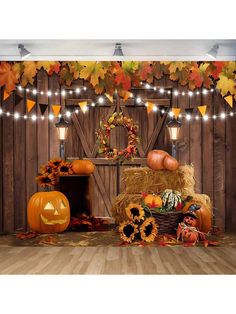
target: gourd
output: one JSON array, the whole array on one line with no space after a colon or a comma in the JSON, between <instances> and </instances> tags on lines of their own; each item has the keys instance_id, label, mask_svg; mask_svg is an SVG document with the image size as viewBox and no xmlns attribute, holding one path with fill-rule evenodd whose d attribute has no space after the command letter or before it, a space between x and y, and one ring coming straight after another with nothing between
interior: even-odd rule
<instances>
[{"instance_id":1,"label":"gourd","mask_svg":"<svg viewBox=\"0 0 236 314\"><path fill-rule=\"evenodd\" d=\"M162 207L162 198L159 196L155 194L149 194L145 196L144 200L144 204L151 208L158 208Z\"/></svg>"},{"instance_id":2,"label":"gourd","mask_svg":"<svg viewBox=\"0 0 236 314\"><path fill-rule=\"evenodd\" d=\"M164 190L162 194L162 198L163 206L167 208L169 212L170 211L175 210L179 210L180 207L182 207L182 202L181 193L175 190L167 189L165 190Z\"/></svg>"}]
</instances>

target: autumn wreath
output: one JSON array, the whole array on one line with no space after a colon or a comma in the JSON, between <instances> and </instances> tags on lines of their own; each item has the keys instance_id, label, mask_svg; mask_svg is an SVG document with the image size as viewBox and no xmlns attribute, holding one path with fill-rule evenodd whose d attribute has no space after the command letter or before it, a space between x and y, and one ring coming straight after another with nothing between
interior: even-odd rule
<instances>
[{"instance_id":1,"label":"autumn wreath","mask_svg":"<svg viewBox=\"0 0 236 314\"><path fill-rule=\"evenodd\" d=\"M105 121L100 121L100 129L96 133L99 145L98 153L104 155L106 159L111 159L120 161L121 163L128 159L133 159L137 152L137 145L139 141L138 132L138 125L130 118L123 116L122 112L119 113L115 112ZM111 148L109 141L110 133L112 129L117 126L122 126L127 129L128 133L128 146L124 149L119 151L115 148Z\"/></svg>"}]
</instances>

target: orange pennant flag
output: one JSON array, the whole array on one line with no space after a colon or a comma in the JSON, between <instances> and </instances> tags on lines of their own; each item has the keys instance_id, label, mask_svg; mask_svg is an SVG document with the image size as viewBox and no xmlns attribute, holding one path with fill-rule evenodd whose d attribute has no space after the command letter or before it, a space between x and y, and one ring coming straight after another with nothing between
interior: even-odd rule
<instances>
[{"instance_id":1,"label":"orange pennant flag","mask_svg":"<svg viewBox=\"0 0 236 314\"><path fill-rule=\"evenodd\" d=\"M232 109L233 107L233 97L234 96L230 95L224 98L228 104L229 104Z\"/></svg>"},{"instance_id":2,"label":"orange pennant flag","mask_svg":"<svg viewBox=\"0 0 236 314\"><path fill-rule=\"evenodd\" d=\"M201 105L203 106L198 106L198 110L199 110L202 116L205 116L207 107L206 105Z\"/></svg>"},{"instance_id":3,"label":"orange pennant flag","mask_svg":"<svg viewBox=\"0 0 236 314\"><path fill-rule=\"evenodd\" d=\"M152 102L146 102L146 105L145 103L147 110L148 115L153 109L154 105Z\"/></svg>"},{"instance_id":4,"label":"orange pennant flag","mask_svg":"<svg viewBox=\"0 0 236 314\"><path fill-rule=\"evenodd\" d=\"M4 89L3 100L4 102L10 95L11 94L7 93Z\"/></svg>"},{"instance_id":5,"label":"orange pennant flag","mask_svg":"<svg viewBox=\"0 0 236 314\"><path fill-rule=\"evenodd\" d=\"M30 112L35 105L36 103L37 102L27 99L26 106L27 104L27 111Z\"/></svg>"},{"instance_id":6,"label":"orange pennant flag","mask_svg":"<svg viewBox=\"0 0 236 314\"><path fill-rule=\"evenodd\" d=\"M88 108L87 107L87 101L83 101L85 102L80 102L78 103L83 113L85 113L86 112Z\"/></svg>"},{"instance_id":7,"label":"orange pennant flag","mask_svg":"<svg viewBox=\"0 0 236 314\"><path fill-rule=\"evenodd\" d=\"M55 116L56 117L58 117L59 114L61 109L61 105L59 105L55 104L57 105L52 105L52 109Z\"/></svg>"},{"instance_id":8,"label":"orange pennant flag","mask_svg":"<svg viewBox=\"0 0 236 314\"><path fill-rule=\"evenodd\" d=\"M105 92L106 97L110 100L111 103L113 103L113 96L106 93Z\"/></svg>"},{"instance_id":9,"label":"orange pennant flag","mask_svg":"<svg viewBox=\"0 0 236 314\"><path fill-rule=\"evenodd\" d=\"M179 113L180 115L181 108L172 108L172 112L174 117L176 118L174 119L178 119Z\"/></svg>"}]
</instances>

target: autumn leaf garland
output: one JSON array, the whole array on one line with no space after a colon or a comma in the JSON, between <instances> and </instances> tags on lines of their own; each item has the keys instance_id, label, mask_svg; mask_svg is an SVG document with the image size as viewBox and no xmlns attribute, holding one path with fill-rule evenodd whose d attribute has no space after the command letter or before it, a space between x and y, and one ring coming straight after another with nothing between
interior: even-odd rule
<instances>
[{"instance_id":1,"label":"autumn leaf garland","mask_svg":"<svg viewBox=\"0 0 236 314\"><path fill-rule=\"evenodd\" d=\"M196 88L208 88L215 86L223 96L232 95L236 101L236 61L195 62L169 61L144 61L140 62L134 61L125 61L121 62L115 61L72 61L68 62L50 61L3 62L0 62L0 87L4 86L6 91L9 93L16 89L17 84L24 86L28 84L33 85L36 76L39 70L43 69L47 72L49 76L55 73L59 76L60 83L70 86L74 80L83 79L90 82L97 94L105 93L111 95L116 91L126 101L129 97L131 88L139 86L141 81L145 81L152 85L154 79L161 79L165 74L169 76L170 80L177 81L180 85L185 86L192 90Z\"/></svg>"}]
</instances>

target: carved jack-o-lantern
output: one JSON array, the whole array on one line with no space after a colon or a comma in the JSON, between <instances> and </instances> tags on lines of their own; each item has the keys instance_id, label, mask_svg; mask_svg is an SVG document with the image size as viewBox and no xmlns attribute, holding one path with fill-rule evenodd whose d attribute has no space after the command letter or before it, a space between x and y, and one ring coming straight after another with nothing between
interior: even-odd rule
<instances>
[{"instance_id":1,"label":"carved jack-o-lantern","mask_svg":"<svg viewBox=\"0 0 236 314\"><path fill-rule=\"evenodd\" d=\"M28 203L27 213L28 215L28 222L32 230L36 231L40 233L56 233L64 231L68 227L70 220L70 210L69 203L66 197L63 193L56 191L52 191L48 192L39 192L34 194L30 199Z\"/></svg>"}]
</instances>

